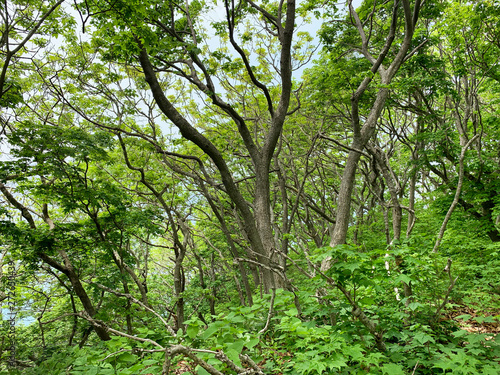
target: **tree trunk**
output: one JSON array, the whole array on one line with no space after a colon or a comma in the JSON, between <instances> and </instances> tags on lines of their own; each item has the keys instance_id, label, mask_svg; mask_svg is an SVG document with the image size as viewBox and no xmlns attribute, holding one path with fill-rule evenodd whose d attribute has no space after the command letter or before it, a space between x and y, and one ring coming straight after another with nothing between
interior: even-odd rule
<instances>
[{"instance_id":1,"label":"tree trunk","mask_svg":"<svg viewBox=\"0 0 500 375\"><path fill-rule=\"evenodd\" d=\"M332 247L337 245L344 244L346 241L348 227L351 215L351 201L354 185L357 166L360 159L361 153L351 150L348 155L343 173L337 201L338 201L335 223L330 243ZM358 149L362 145L354 141L351 148ZM328 265L327 270L329 267L329 263Z\"/></svg>"},{"instance_id":2,"label":"tree trunk","mask_svg":"<svg viewBox=\"0 0 500 375\"><path fill-rule=\"evenodd\" d=\"M44 253L40 253L40 258L46 263L52 267L57 269L67 276L72 286L73 290L83 305L85 311L90 317L94 318L96 314L96 311L78 276L74 270L72 264L71 264L67 255L63 250L59 250L59 252L62 257L65 265L63 266ZM102 341L106 341L110 340L109 334L103 327L94 326L95 332Z\"/></svg>"},{"instance_id":3,"label":"tree trunk","mask_svg":"<svg viewBox=\"0 0 500 375\"><path fill-rule=\"evenodd\" d=\"M274 271L276 266L280 265L277 252L275 248L275 243L272 228L270 208L269 169L269 165L255 165L256 173L255 193L254 204L254 215L256 223L256 227L262 242L264 253L257 255L259 263L262 263L262 280L264 293L269 293L271 289L283 287L282 278Z\"/></svg>"},{"instance_id":4,"label":"tree trunk","mask_svg":"<svg viewBox=\"0 0 500 375\"><path fill-rule=\"evenodd\" d=\"M257 79L244 51L234 40L234 29L235 25L234 10L227 5L227 14L229 41L242 59L253 84L267 97L267 105L271 120L268 132L264 135L261 149L256 143L243 117L229 104L216 94L216 88L203 62L195 52L190 53L190 59L203 70L205 82L200 79L194 71L191 81L203 92L236 124L242 140L251 157L257 173L256 180L256 195L254 199L254 212L252 213L247 202L241 193L221 152L210 139L198 131L175 107L166 96L163 87L158 81L156 73L147 50L138 39L139 60L148 84L159 108L178 129L184 138L191 141L210 157L219 172L226 192L236 207L242 219L245 231L260 268L265 293L283 282L272 271L272 258L274 251L272 229L269 212L269 166L287 114L292 90L292 42L295 25L295 0L287 0L286 5L282 2L278 11L279 17L275 23L281 46L280 61L281 93L278 104L274 107L268 88ZM260 8L254 6L255 11L262 12Z\"/></svg>"},{"instance_id":5,"label":"tree trunk","mask_svg":"<svg viewBox=\"0 0 500 375\"><path fill-rule=\"evenodd\" d=\"M345 243L350 217L351 202L356 170L360 157L360 153L375 132L378 119L385 104L389 91L388 86L404 61L411 44L421 5L420 0L415 1L413 13L409 1L395 2L392 12L392 20L386 43L376 60L368 48L368 40L358 15L350 2L350 12L357 27L362 40L361 52L372 64L371 72L374 74L379 73L383 87L379 89L369 114L364 124L360 127L359 106L359 100L372 81L374 77L366 77L351 98L351 116L353 135L353 141L344 170L339 191L336 223L331 240L331 247ZM404 38L391 64L386 69L382 64L393 43L397 26L398 10L399 5L402 5L405 24L405 33ZM329 269L331 259L325 259L322 265L322 269Z\"/></svg>"},{"instance_id":6,"label":"tree trunk","mask_svg":"<svg viewBox=\"0 0 500 375\"><path fill-rule=\"evenodd\" d=\"M415 213L415 194L416 188L417 174L415 170L411 176L409 190L408 216L408 220L406 234L406 238L409 238L413 229L415 222L416 218Z\"/></svg>"},{"instance_id":7,"label":"tree trunk","mask_svg":"<svg viewBox=\"0 0 500 375\"><path fill-rule=\"evenodd\" d=\"M368 144L366 147L374 157L381 171L389 191L391 197L392 213L392 224L393 232L392 239L387 243L393 243L400 240L402 223L402 209L399 200L399 190L398 183L390 166L387 154L378 147Z\"/></svg>"}]
</instances>

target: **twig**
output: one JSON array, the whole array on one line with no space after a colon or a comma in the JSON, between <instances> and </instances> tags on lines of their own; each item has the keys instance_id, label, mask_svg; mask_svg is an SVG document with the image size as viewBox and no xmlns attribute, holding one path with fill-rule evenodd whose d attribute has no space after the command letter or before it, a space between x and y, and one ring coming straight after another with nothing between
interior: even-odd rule
<instances>
[{"instance_id":1,"label":"twig","mask_svg":"<svg viewBox=\"0 0 500 375\"><path fill-rule=\"evenodd\" d=\"M283 279L285 280L285 278L283 272L283 267L274 263L271 267L264 264L260 262L246 258L241 258L239 257L234 259L237 261L251 263L259 266L277 274Z\"/></svg>"},{"instance_id":2,"label":"twig","mask_svg":"<svg viewBox=\"0 0 500 375\"><path fill-rule=\"evenodd\" d=\"M49 320L41 322L39 323L43 325L52 323L62 319L69 316L80 316L79 313L65 313L61 315L59 315L59 316Z\"/></svg>"},{"instance_id":3,"label":"twig","mask_svg":"<svg viewBox=\"0 0 500 375\"><path fill-rule=\"evenodd\" d=\"M347 150L356 152L368 158L370 158L370 155L369 155L363 151L343 144L340 142L330 137L320 134L319 137L321 138L332 142L343 148L347 149Z\"/></svg>"},{"instance_id":4,"label":"twig","mask_svg":"<svg viewBox=\"0 0 500 375\"><path fill-rule=\"evenodd\" d=\"M133 340L152 344L160 348L155 351L158 352L165 352L165 359L163 365L162 375L167 375L170 367L171 358L172 358L178 355L182 355L191 359L195 363L206 370L210 375L224 375L224 374L208 363L194 354L196 352L201 352L214 354L216 358L220 360L240 375L263 374L253 361L246 356L243 358L254 368L246 370L238 366L228 358L226 354L221 351L214 351L198 349L194 349L178 344L168 348L162 346L153 340L134 336L111 328L101 321L93 318L84 312L77 315L88 321L93 325L104 329L108 332ZM104 360L112 356L122 352L129 351L126 349L122 349L107 356Z\"/></svg>"},{"instance_id":5,"label":"twig","mask_svg":"<svg viewBox=\"0 0 500 375\"><path fill-rule=\"evenodd\" d=\"M450 284L447 290L447 292L443 301L437 310L435 314L436 318L440 312L445 306L448 301L449 297L450 294L458 278L458 275L454 280L451 274L451 269L452 259L448 258L447 264L444 269L443 272L447 272L449 277L449 280Z\"/></svg>"},{"instance_id":6,"label":"twig","mask_svg":"<svg viewBox=\"0 0 500 375\"><path fill-rule=\"evenodd\" d=\"M170 357L174 357L176 355L181 354L188 357L192 360L198 365L206 370L209 374L216 375L225 375L216 369L211 365L199 358L194 354L192 349L189 348L182 345L176 345L171 347L168 351L170 355Z\"/></svg>"},{"instance_id":7,"label":"twig","mask_svg":"<svg viewBox=\"0 0 500 375\"><path fill-rule=\"evenodd\" d=\"M90 322L94 327L98 327L103 329L118 336L120 336L136 341L144 342L145 343L149 343L162 349L162 351L166 349L154 340L142 338L125 333L114 329L108 326L103 322L99 320L90 317L86 312L82 312L77 314L77 315L86 320Z\"/></svg>"},{"instance_id":8,"label":"twig","mask_svg":"<svg viewBox=\"0 0 500 375\"><path fill-rule=\"evenodd\" d=\"M132 349L123 349L123 348L119 350L108 355L103 359L100 361L104 361L113 356L114 356L119 353L126 352L131 352L134 350Z\"/></svg>"},{"instance_id":9,"label":"twig","mask_svg":"<svg viewBox=\"0 0 500 375\"><path fill-rule=\"evenodd\" d=\"M417 360L417 362L415 366L411 375L414 375L417 368L419 364L419 360Z\"/></svg>"},{"instance_id":10,"label":"twig","mask_svg":"<svg viewBox=\"0 0 500 375\"><path fill-rule=\"evenodd\" d=\"M274 302L276 293L275 289L272 289L271 301L270 302L267 320L265 325L263 329L259 331L259 334L263 334L264 333L268 330L271 318L272 318L274 311Z\"/></svg>"},{"instance_id":11,"label":"twig","mask_svg":"<svg viewBox=\"0 0 500 375\"><path fill-rule=\"evenodd\" d=\"M246 362L255 372L255 374L261 375L265 375L264 374L260 368L258 366L248 355L244 354L240 354L239 357L242 362Z\"/></svg>"}]
</instances>

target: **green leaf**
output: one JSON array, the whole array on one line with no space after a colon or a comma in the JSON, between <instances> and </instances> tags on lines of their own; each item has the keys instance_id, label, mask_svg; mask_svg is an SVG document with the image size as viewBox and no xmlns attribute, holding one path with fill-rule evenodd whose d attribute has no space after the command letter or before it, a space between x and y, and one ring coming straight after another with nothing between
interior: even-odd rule
<instances>
[{"instance_id":1,"label":"green leaf","mask_svg":"<svg viewBox=\"0 0 500 375\"><path fill-rule=\"evenodd\" d=\"M404 370L400 365L392 363L389 363L385 364L381 367L383 374L392 375L405 375L405 371Z\"/></svg>"},{"instance_id":2,"label":"green leaf","mask_svg":"<svg viewBox=\"0 0 500 375\"><path fill-rule=\"evenodd\" d=\"M401 273L395 278L394 282L397 283L404 283L408 284L414 280L407 275L403 273Z\"/></svg>"},{"instance_id":3,"label":"green leaf","mask_svg":"<svg viewBox=\"0 0 500 375\"><path fill-rule=\"evenodd\" d=\"M74 370L77 371L83 371L80 373L84 374L95 375L99 373L99 367L94 365L86 365L88 366L83 366L75 368Z\"/></svg>"},{"instance_id":4,"label":"green leaf","mask_svg":"<svg viewBox=\"0 0 500 375\"><path fill-rule=\"evenodd\" d=\"M456 367L457 366L453 364L452 361L447 358L441 358L441 359L435 362L433 366L433 368L443 369L443 373L447 371L445 370L450 370Z\"/></svg>"},{"instance_id":5,"label":"green leaf","mask_svg":"<svg viewBox=\"0 0 500 375\"><path fill-rule=\"evenodd\" d=\"M364 356L363 350L359 345L355 345L353 346L347 346L347 347L343 349L343 353L351 357L353 359L351 360L357 361L363 358Z\"/></svg>"},{"instance_id":6,"label":"green leaf","mask_svg":"<svg viewBox=\"0 0 500 375\"><path fill-rule=\"evenodd\" d=\"M210 375L210 373L200 366L199 365L195 368L195 372L196 371L198 375Z\"/></svg>"},{"instance_id":7,"label":"green leaf","mask_svg":"<svg viewBox=\"0 0 500 375\"><path fill-rule=\"evenodd\" d=\"M347 366L346 359L344 356L338 353L337 352L328 362L328 367L331 369L340 369Z\"/></svg>"},{"instance_id":8,"label":"green leaf","mask_svg":"<svg viewBox=\"0 0 500 375\"><path fill-rule=\"evenodd\" d=\"M239 340L227 346L227 348L230 350L234 350L238 355L242 353L241 352L245 344L246 344L244 340L242 339Z\"/></svg>"},{"instance_id":9,"label":"green leaf","mask_svg":"<svg viewBox=\"0 0 500 375\"><path fill-rule=\"evenodd\" d=\"M298 313L297 309L294 307L290 308L290 309L285 311L285 314L289 316L296 316Z\"/></svg>"},{"instance_id":10,"label":"green leaf","mask_svg":"<svg viewBox=\"0 0 500 375\"><path fill-rule=\"evenodd\" d=\"M205 340L212 336L214 334L219 330L219 326L214 324L215 325L211 325L199 336L204 340Z\"/></svg>"},{"instance_id":11,"label":"green leaf","mask_svg":"<svg viewBox=\"0 0 500 375\"><path fill-rule=\"evenodd\" d=\"M250 350L259 343L260 339L257 337L251 339L245 343L245 346Z\"/></svg>"},{"instance_id":12,"label":"green leaf","mask_svg":"<svg viewBox=\"0 0 500 375\"><path fill-rule=\"evenodd\" d=\"M496 323L495 318L491 316L483 317L479 317L479 316L472 319L481 324L482 323Z\"/></svg>"},{"instance_id":13,"label":"green leaf","mask_svg":"<svg viewBox=\"0 0 500 375\"><path fill-rule=\"evenodd\" d=\"M199 331L199 326L193 325L188 325L186 329L186 332L189 338L194 339L197 335Z\"/></svg>"},{"instance_id":14,"label":"green leaf","mask_svg":"<svg viewBox=\"0 0 500 375\"><path fill-rule=\"evenodd\" d=\"M413 302L409 304L408 307L410 310L415 311L419 306L420 308L421 304L417 302Z\"/></svg>"},{"instance_id":15,"label":"green leaf","mask_svg":"<svg viewBox=\"0 0 500 375\"><path fill-rule=\"evenodd\" d=\"M122 362L134 362L137 360L137 356L134 355L128 352L123 352L125 353L121 353L118 357L118 360Z\"/></svg>"},{"instance_id":16,"label":"green leaf","mask_svg":"<svg viewBox=\"0 0 500 375\"><path fill-rule=\"evenodd\" d=\"M487 365L482 368L481 373L484 375L498 375L498 366L493 366Z\"/></svg>"},{"instance_id":17,"label":"green leaf","mask_svg":"<svg viewBox=\"0 0 500 375\"><path fill-rule=\"evenodd\" d=\"M464 330L459 330L452 333L453 336L458 338L461 337L468 335L468 332Z\"/></svg>"},{"instance_id":18,"label":"green leaf","mask_svg":"<svg viewBox=\"0 0 500 375\"><path fill-rule=\"evenodd\" d=\"M225 353L230 360L233 361L236 365L241 366L241 363L239 357L239 353L237 350L231 349L227 349L225 352Z\"/></svg>"},{"instance_id":19,"label":"green leaf","mask_svg":"<svg viewBox=\"0 0 500 375\"><path fill-rule=\"evenodd\" d=\"M116 373L115 369L111 368L112 369L102 369L99 371L99 375L115 375Z\"/></svg>"},{"instance_id":20,"label":"green leaf","mask_svg":"<svg viewBox=\"0 0 500 375\"><path fill-rule=\"evenodd\" d=\"M74 362L74 366L78 366L87 364L88 357L86 355L81 357L80 357L75 360Z\"/></svg>"},{"instance_id":21,"label":"green leaf","mask_svg":"<svg viewBox=\"0 0 500 375\"><path fill-rule=\"evenodd\" d=\"M434 338L431 336L423 332L417 332L413 338L421 344L423 344L422 345L427 343L428 342L435 342Z\"/></svg>"},{"instance_id":22,"label":"green leaf","mask_svg":"<svg viewBox=\"0 0 500 375\"><path fill-rule=\"evenodd\" d=\"M373 305L377 302L372 298L367 296L365 297L363 297L360 301L361 304L366 305Z\"/></svg>"},{"instance_id":23,"label":"green leaf","mask_svg":"<svg viewBox=\"0 0 500 375\"><path fill-rule=\"evenodd\" d=\"M141 372L141 374L145 374L158 373L163 369L159 366L149 366L151 367L144 368Z\"/></svg>"}]
</instances>

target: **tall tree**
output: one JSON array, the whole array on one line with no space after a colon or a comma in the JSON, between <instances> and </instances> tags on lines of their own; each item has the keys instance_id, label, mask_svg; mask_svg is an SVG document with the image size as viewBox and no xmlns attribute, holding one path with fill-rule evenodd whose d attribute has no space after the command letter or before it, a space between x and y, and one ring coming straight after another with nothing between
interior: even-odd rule
<instances>
[{"instance_id":1,"label":"tall tree","mask_svg":"<svg viewBox=\"0 0 500 375\"><path fill-rule=\"evenodd\" d=\"M204 40L201 8L198 3L154 2L147 3L87 2L79 4L80 9L97 27L94 36L105 58L136 64L141 70L159 109L178 129L182 136L192 142L208 156L216 167L225 190L241 217L243 228L252 249L248 256L253 258L254 253L260 266L265 291L284 284L279 269L279 249L275 248L270 208L270 166L289 108L292 91L292 42L295 24L295 2L291 0L287 2L280 2L277 7L262 5L252 2L239 3L229 2L224 3L225 21L213 23L213 31L227 39L235 56L212 52L219 61L211 59ZM169 98L169 87L164 84L165 77L181 77L212 102L212 106L227 118L228 123L237 130L246 151L251 159L255 174L255 191L251 203L246 200L239 188L225 157L217 145L221 141L184 115ZM225 95L223 90L217 83L216 69L220 69L222 60L237 58L244 73L242 77L247 85L252 86L264 99L264 107L267 112L263 126L246 119L238 105ZM277 67L277 82L267 82L258 68L252 62L253 57L245 47L249 40L244 33L238 41L238 33L242 32L247 19L254 19L264 25L266 43L272 43L279 61Z\"/></svg>"}]
</instances>

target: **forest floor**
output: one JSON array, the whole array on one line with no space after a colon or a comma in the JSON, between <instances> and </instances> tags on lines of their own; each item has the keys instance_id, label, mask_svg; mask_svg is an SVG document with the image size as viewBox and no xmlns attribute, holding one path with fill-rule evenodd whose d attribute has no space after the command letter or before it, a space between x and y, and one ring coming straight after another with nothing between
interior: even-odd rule
<instances>
[{"instance_id":1,"label":"forest floor","mask_svg":"<svg viewBox=\"0 0 500 375\"><path fill-rule=\"evenodd\" d=\"M444 317L445 320L452 320L458 323L460 327L470 333L487 333L496 334L500 333L500 323L497 318L496 322L491 322L492 318L500 316L500 309L485 312L472 306L461 305L449 312Z\"/></svg>"}]
</instances>

